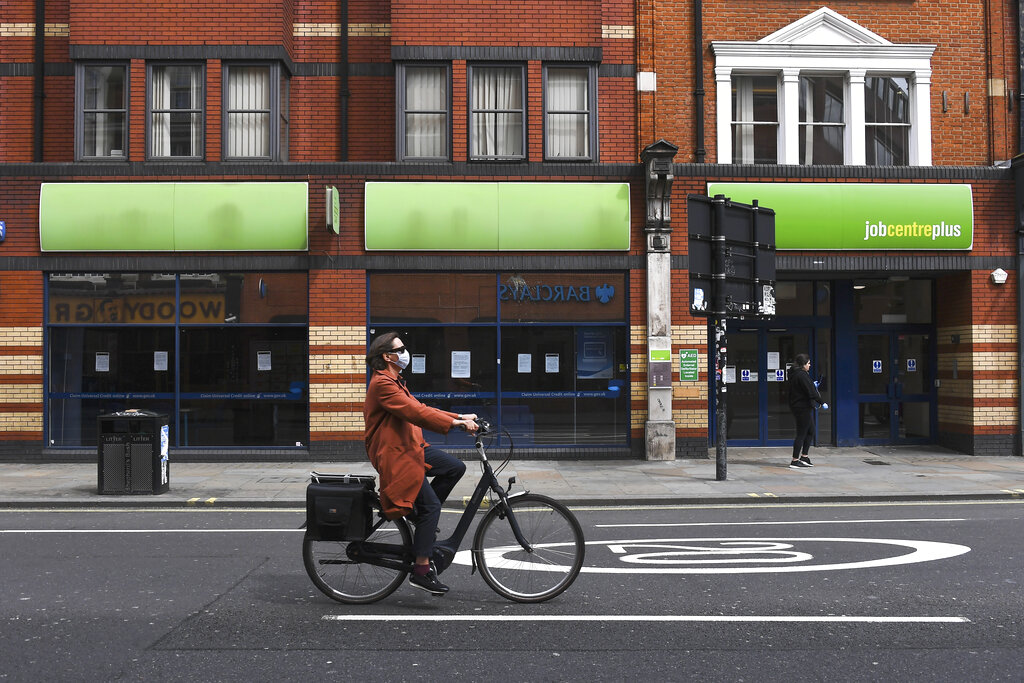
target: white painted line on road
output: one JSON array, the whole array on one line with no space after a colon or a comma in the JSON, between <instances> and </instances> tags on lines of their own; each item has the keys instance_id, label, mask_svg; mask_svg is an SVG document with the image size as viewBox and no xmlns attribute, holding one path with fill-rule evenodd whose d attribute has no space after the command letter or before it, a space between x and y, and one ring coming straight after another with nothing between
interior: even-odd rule
<instances>
[{"instance_id":1,"label":"white painted line on road","mask_svg":"<svg viewBox=\"0 0 1024 683\"><path fill-rule=\"evenodd\" d=\"M271 533L284 532L288 533L303 532L305 529L287 528L243 528L241 529L91 529L22 529L0 530L0 534L177 534L230 533Z\"/></svg>"},{"instance_id":2,"label":"white painted line on road","mask_svg":"<svg viewBox=\"0 0 1024 683\"><path fill-rule=\"evenodd\" d=\"M918 519L871 519L849 520L803 520L781 521L731 522L677 523L634 523L612 524L595 524L595 528L642 528L675 527L731 526L770 525L835 524L897 523L914 522L958 522L967 521L966 518L920 518Z\"/></svg>"},{"instance_id":3,"label":"white painted line on road","mask_svg":"<svg viewBox=\"0 0 1024 683\"><path fill-rule=\"evenodd\" d=\"M657 622L739 622L758 623L775 622L798 623L970 623L970 619L954 616L935 617L919 616L900 617L896 616L796 616L774 615L759 616L699 615L488 615L363 614L340 615L322 615L322 621L357 622L453 622Z\"/></svg>"}]
</instances>

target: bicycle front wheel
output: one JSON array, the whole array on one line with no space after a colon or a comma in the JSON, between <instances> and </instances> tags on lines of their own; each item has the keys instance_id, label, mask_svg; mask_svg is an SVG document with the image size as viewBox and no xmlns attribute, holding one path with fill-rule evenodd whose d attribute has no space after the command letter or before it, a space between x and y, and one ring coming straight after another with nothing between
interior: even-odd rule
<instances>
[{"instance_id":1,"label":"bicycle front wheel","mask_svg":"<svg viewBox=\"0 0 1024 683\"><path fill-rule=\"evenodd\" d=\"M320 591L334 600L348 604L366 604L380 600L394 592L407 576L407 572L354 561L347 554L349 545L356 542L320 541L304 538L302 549L303 561L307 574ZM412 536L407 523L401 520L384 521L364 542L394 544L411 548ZM373 509L376 520L380 509L378 505L374 505Z\"/></svg>"},{"instance_id":2,"label":"bicycle front wheel","mask_svg":"<svg viewBox=\"0 0 1024 683\"><path fill-rule=\"evenodd\" d=\"M480 523L474 538L473 551L476 563L486 583L498 594L510 600L526 603L542 602L558 595L571 585L581 570L585 553L585 542L580 524L567 507L548 497L535 494L527 494L508 499L508 506L500 504L491 509ZM523 538L532 548L528 551L517 541L511 526L511 518L517 522Z\"/></svg>"}]
</instances>

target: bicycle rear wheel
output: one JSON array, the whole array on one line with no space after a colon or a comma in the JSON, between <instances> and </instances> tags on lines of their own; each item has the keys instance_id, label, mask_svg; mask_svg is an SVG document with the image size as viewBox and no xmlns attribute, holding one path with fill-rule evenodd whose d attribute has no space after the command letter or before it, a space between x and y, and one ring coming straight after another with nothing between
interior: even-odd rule
<instances>
[{"instance_id":1,"label":"bicycle rear wheel","mask_svg":"<svg viewBox=\"0 0 1024 683\"><path fill-rule=\"evenodd\" d=\"M304 566L309 577L319 590L332 599L347 604L367 604L383 599L396 590L407 576L408 572L355 561L348 556L347 551L350 544L359 542L318 541L307 538L303 540L302 554ZM383 521L364 542L395 544L411 549L412 536L405 519ZM374 519L381 520L379 504L373 505Z\"/></svg>"},{"instance_id":2,"label":"bicycle rear wheel","mask_svg":"<svg viewBox=\"0 0 1024 683\"><path fill-rule=\"evenodd\" d=\"M568 508L551 498L535 494L527 494L508 499L508 507L500 504L490 510L480 523L474 537L473 551L475 560L486 583L498 594L510 600L526 603L542 602L558 595L571 585L581 570L585 553L585 542L580 524ZM508 519L509 510L518 524L523 537L532 548L532 552L528 551L517 541Z\"/></svg>"}]
</instances>

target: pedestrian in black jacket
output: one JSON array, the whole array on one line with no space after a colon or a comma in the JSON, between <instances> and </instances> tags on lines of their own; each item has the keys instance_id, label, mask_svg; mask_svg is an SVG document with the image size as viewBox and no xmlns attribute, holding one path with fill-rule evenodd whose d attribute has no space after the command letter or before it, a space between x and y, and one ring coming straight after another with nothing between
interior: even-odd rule
<instances>
[{"instance_id":1,"label":"pedestrian in black jacket","mask_svg":"<svg viewBox=\"0 0 1024 683\"><path fill-rule=\"evenodd\" d=\"M790 370L789 383L789 402L791 411L794 417L796 430L793 445L792 460L789 467L795 469L814 467L808 456L814 436L813 410L819 407L827 409L828 405L823 402L816 385L810 378L809 371L811 363L808 354L798 354Z\"/></svg>"}]
</instances>

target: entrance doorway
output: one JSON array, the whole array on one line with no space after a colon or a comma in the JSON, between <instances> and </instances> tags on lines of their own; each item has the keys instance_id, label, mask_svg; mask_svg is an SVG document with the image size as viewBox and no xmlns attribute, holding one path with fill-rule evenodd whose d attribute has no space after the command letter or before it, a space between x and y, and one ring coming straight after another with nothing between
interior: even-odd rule
<instances>
[{"instance_id":1,"label":"entrance doorway","mask_svg":"<svg viewBox=\"0 0 1024 683\"><path fill-rule=\"evenodd\" d=\"M859 439L865 444L924 442L932 438L932 410L934 404L932 374L933 340L930 334L908 334L895 331L863 332L857 335L857 394Z\"/></svg>"},{"instance_id":2,"label":"entrance doorway","mask_svg":"<svg viewBox=\"0 0 1024 683\"><path fill-rule=\"evenodd\" d=\"M776 328L743 328L728 334L728 365L735 370L728 373L727 395L726 410L728 444L738 446L776 446L791 443L793 436L793 419L789 408L788 369L797 353L812 353L811 377L822 381L822 394L828 394L828 369L831 365L830 346L827 332L818 335L813 327ZM817 427L817 443L831 443L831 416L826 413L819 413Z\"/></svg>"}]
</instances>

